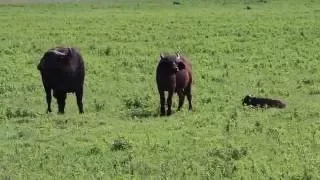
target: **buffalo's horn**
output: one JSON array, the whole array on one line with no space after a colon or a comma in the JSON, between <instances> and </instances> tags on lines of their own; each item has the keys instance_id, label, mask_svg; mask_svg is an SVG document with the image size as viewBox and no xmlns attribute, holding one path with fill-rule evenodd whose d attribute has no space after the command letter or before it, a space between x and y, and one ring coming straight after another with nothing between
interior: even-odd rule
<instances>
[{"instance_id":1,"label":"buffalo's horn","mask_svg":"<svg viewBox=\"0 0 320 180\"><path fill-rule=\"evenodd\" d=\"M72 48L70 47L68 47L68 51L69 57L72 53Z\"/></svg>"},{"instance_id":2,"label":"buffalo's horn","mask_svg":"<svg viewBox=\"0 0 320 180\"><path fill-rule=\"evenodd\" d=\"M181 54L177 53L176 52L177 60L180 60L180 55Z\"/></svg>"},{"instance_id":3,"label":"buffalo's horn","mask_svg":"<svg viewBox=\"0 0 320 180\"><path fill-rule=\"evenodd\" d=\"M56 54L56 55L60 55L65 56L66 54L58 51L56 50L50 50L50 52L52 52Z\"/></svg>"},{"instance_id":4,"label":"buffalo's horn","mask_svg":"<svg viewBox=\"0 0 320 180\"><path fill-rule=\"evenodd\" d=\"M160 53L160 58L163 59L164 57L163 53Z\"/></svg>"}]
</instances>

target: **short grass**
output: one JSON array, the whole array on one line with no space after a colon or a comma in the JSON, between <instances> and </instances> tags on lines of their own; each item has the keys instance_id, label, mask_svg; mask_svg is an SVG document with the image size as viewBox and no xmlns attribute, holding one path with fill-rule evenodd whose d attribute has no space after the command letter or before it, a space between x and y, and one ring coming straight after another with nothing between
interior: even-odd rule
<instances>
[{"instance_id":1,"label":"short grass","mask_svg":"<svg viewBox=\"0 0 320 180\"><path fill-rule=\"evenodd\" d=\"M23 3L19 0L12 2L2 2L0 6L0 158L0 179L320 179L320 75L320 50L320 3L315 0L258 0L234 1L230 0L200 1L181 0L181 5L173 5L171 1L87 1L52 2L36 0ZM79 116L74 95L68 95L65 115L56 115L57 105L53 103L54 113L46 114L45 96L36 66L45 50L58 45L70 45L78 48L85 59L86 67L85 93L84 98L85 114ZM193 92L194 112L188 112L186 103L183 110L169 117L158 117L159 99L155 82L155 70L160 52L178 52L190 57L193 67L194 79ZM283 99L287 104L287 108L282 110L274 109L258 110L242 107L241 100L246 94ZM177 96L173 108L177 107Z\"/></svg>"}]
</instances>

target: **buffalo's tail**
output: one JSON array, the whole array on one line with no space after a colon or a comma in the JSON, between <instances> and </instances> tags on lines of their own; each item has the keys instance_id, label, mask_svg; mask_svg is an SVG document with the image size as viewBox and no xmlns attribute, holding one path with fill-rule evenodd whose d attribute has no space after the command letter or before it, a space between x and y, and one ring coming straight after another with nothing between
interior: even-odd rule
<instances>
[{"instance_id":1,"label":"buffalo's tail","mask_svg":"<svg viewBox=\"0 0 320 180\"><path fill-rule=\"evenodd\" d=\"M285 108L286 106L286 104L280 100L274 100L275 102L274 103L274 107L281 108Z\"/></svg>"},{"instance_id":2,"label":"buffalo's tail","mask_svg":"<svg viewBox=\"0 0 320 180\"><path fill-rule=\"evenodd\" d=\"M40 72L42 69L40 63L37 65L37 68Z\"/></svg>"},{"instance_id":3,"label":"buffalo's tail","mask_svg":"<svg viewBox=\"0 0 320 180\"><path fill-rule=\"evenodd\" d=\"M282 102L279 102L279 108L285 108L286 106L286 104Z\"/></svg>"}]
</instances>

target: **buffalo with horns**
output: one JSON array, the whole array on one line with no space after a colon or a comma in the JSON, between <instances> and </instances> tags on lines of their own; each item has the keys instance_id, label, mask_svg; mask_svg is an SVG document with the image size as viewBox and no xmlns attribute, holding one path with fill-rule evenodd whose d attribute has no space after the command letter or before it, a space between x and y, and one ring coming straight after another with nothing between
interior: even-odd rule
<instances>
[{"instance_id":1,"label":"buffalo with horns","mask_svg":"<svg viewBox=\"0 0 320 180\"><path fill-rule=\"evenodd\" d=\"M42 81L46 95L47 106L47 113L52 112L51 108L52 92L53 90L53 96L57 99L58 109L58 113L64 114L65 102L68 93L75 93L76 95L77 102L79 113L83 113L83 105L82 101L83 93L83 88L85 73L84 62L82 57L78 51L71 47L56 47L45 52L39 63L37 67L41 74Z\"/></svg>"},{"instance_id":2,"label":"buffalo with horns","mask_svg":"<svg viewBox=\"0 0 320 180\"><path fill-rule=\"evenodd\" d=\"M179 97L179 103L177 111L180 110L184 102L185 97L186 95L189 103L189 110L192 110L192 102L191 104L192 96L191 92L192 76L192 70L190 62L184 56L180 56L178 53L175 55L166 55L160 54L160 60L157 67L156 72L156 78L157 86L160 97L160 116L167 115L171 115L172 98L174 93L177 93ZM167 114L165 109L165 91L169 92L168 93L167 100Z\"/></svg>"}]
</instances>

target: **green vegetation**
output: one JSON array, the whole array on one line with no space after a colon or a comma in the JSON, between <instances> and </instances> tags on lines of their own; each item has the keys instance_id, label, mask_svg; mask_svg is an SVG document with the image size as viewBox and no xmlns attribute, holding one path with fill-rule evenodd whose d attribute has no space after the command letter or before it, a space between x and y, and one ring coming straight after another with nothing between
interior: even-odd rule
<instances>
[{"instance_id":1,"label":"green vegetation","mask_svg":"<svg viewBox=\"0 0 320 180\"><path fill-rule=\"evenodd\" d=\"M172 1L104 1L73 3L23 3L19 0L15 3L0 5L0 172L0 179L191 179L320 179L320 75L320 50L320 3L315 0L258 0L234 1L230 0L202 1L181 0L181 5L173 5ZM45 51L57 45L71 45L77 47L85 59L87 72L84 99L85 114L79 116L74 95L68 95L65 115L56 115L57 105L53 103L54 113L46 114L45 96L36 66ZM188 112L186 104L181 112L163 118L158 116L159 99L155 81L155 70L160 52L173 52L180 51L189 58L193 65L195 82L193 88L194 112ZM241 106L241 99L247 94L282 99L288 104L286 109L256 110ZM174 110L177 106L177 96L175 96Z\"/></svg>"}]
</instances>

